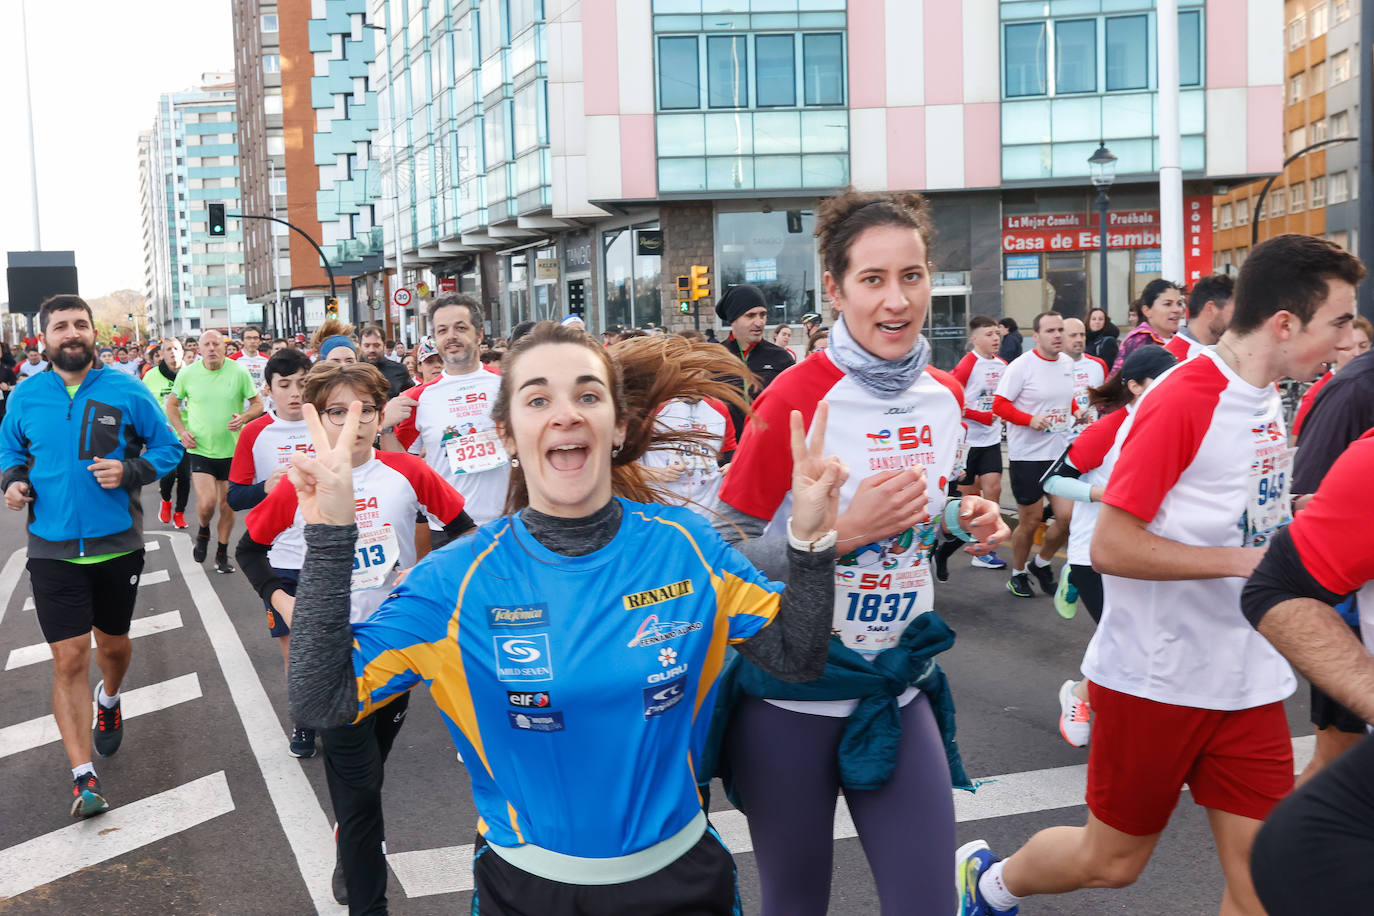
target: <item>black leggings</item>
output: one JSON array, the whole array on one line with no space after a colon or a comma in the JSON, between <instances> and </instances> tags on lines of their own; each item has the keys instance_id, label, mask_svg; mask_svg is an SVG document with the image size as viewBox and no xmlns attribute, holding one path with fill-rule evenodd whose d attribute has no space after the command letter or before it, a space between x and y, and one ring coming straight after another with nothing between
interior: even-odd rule
<instances>
[{"instance_id":1,"label":"black leggings","mask_svg":"<svg viewBox=\"0 0 1374 916\"><path fill-rule=\"evenodd\" d=\"M1269 916L1306 916L1318 913L1369 913L1374 894L1374 806L1374 737L1368 737L1331 763L1274 809L1258 834L1251 854L1251 871L1256 890Z\"/></svg>"},{"instance_id":2,"label":"black leggings","mask_svg":"<svg viewBox=\"0 0 1374 916\"><path fill-rule=\"evenodd\" d=\"M759 874L763 916L824 916L828 909L833 865L833 824L839 785L837 751L847 719L784 710L755 697L745 697L733 713L726 746L740 799L746 811ZM954 810L948 762L928 699L922 694L901 709L902 736L896 766L888 783L878 790L843 790L876 884L883 914L948 916L957 906L950 866L956 846Z\"/></svg>"},{"instance_id":3,"label":"black leggings","mask_svg":"<svg viewBox=\"0 0 1374 916\"><path fill-rule=\"evenodd\" d=\"M1090 566L1074 564L1070 566L1070 584L1078 591L1078 599L1092 618L1095 624L1100 622L1103 606L1103 589L1101 575Z\"/></svg>"},{"instance_id":4,"label":"black leggings","mask_svg":"<svg viewBox=\"0 0 1374 916\"><path fill-rule=\"evenodd\" d=\"M159 486L162 501L168 501L172 500L173 483L176 483L176 498L174 512L184 512L188 502L191 482L190 461L189 453L183 453L180 463L171 471L160 479Z\"/></svg>"},{"instance_id":5,"label":"black leggings","mask_svg":"<svg viewBox=\"0 0 1374 916\"><path fill-rule=\"evenodd\" d=\"M350 914L385 914L388 871L382 846L385 836L381 794L385 760L404 721L410 696L405 693L356 724L323 730L324 760L328 789L338 826L338 852L347 888Z\"/></svg>"}]
</instances>

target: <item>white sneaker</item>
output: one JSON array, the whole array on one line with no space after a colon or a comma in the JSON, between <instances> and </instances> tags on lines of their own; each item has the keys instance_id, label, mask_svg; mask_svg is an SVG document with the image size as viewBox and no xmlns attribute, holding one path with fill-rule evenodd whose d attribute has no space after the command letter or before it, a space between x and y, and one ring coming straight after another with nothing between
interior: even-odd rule
<instances>
[{"instance_id":1,"label":"white sneaker","mask_svg":"<svg viewBox=\"0 0 1374 916\"><path fill-rule=\"evenodd\" d=\"M1065 741L1075 747L1084 747L1089 743L1091 727L1090 721L1091 709L1089 702L1077 698L1073 692L1076 683L1072 679L1064 682L1059 691L1059 700L1061 711L1059 722L1059 729Z\"/></svg>"}]
</instances>

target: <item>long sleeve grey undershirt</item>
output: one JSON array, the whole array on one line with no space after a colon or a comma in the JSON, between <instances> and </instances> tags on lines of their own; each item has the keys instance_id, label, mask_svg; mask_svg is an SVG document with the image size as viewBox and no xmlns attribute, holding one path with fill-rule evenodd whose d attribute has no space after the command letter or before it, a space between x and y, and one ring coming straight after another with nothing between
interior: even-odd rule
<instances>
[{"instance_id":1,"label":"long sleeve grey undershirt","mask_svg":"<svg viewBox=\"0 0 1374 916\"><path fill-rule=\"evenodd\" d=\"M349 585L356 526L306 525L307 561L303 564L293 616L288 683L291 714L297 723L314 727L332 727L353 721L357 711L357 690L352 658L352 630L349 620ZM743 544L741 552L771 578L787 579L776 620L737 647L742 655L768 673L784 681L811 681L823 673L828 649L833 588L834 550L808 553L771 540ZM544 547L567 556L587 555L607 545L619 530L624 508L614 499L606 507L584 518L564 519L525 509L522 518L528 530Z\"/></svg>"}]
</instances>

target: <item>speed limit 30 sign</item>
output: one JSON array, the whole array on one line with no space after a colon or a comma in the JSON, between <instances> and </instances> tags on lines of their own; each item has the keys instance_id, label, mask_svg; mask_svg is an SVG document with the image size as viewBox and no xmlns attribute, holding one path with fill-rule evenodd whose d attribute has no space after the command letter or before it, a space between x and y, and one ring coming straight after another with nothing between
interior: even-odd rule
<instances>
[{"instance_id":1,"label":"speed limit 30 sign","mask_svg":"<svg viewBox=\"0 0 1374 916\"><path fill-rule=\"evenodd\" d=\"M400 308L405 308L410 304L412 297L411 292L406 287L399 287L394 291L392 300L394 305Z\"/></svg>"}]
</instances>

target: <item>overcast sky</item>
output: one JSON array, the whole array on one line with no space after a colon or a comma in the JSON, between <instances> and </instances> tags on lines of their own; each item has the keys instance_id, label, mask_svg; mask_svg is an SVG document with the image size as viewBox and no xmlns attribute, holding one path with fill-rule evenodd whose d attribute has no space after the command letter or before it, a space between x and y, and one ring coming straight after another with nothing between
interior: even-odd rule
<instances>
[{"instance_id":1,"label":"overcast sky","mask_svg":"<svg viewBox=\"0 0 1374 916\"><path fill-rule=\"evenodd\" d=\"M233 42L229 0L26 0L42 242L44 250L75 250L82 295L91 299L125 287L144 292L141 216L137 160L137 134L153 125L159 94L197 87L202 73L233 70ZM0 151L0 251L34 249L32 225L19 0L0 0L0 120L4 138ZM0 302L7 297L0 283Z\"/></svg>"}]
</instances>

